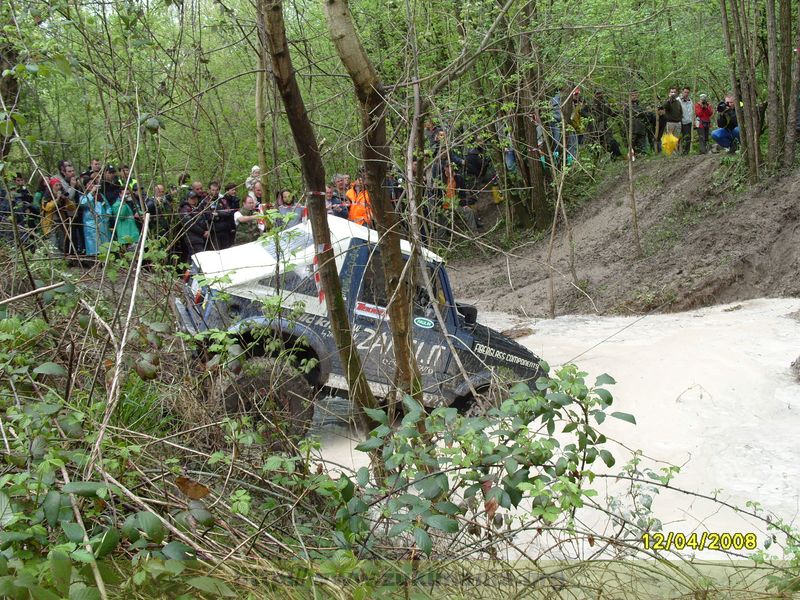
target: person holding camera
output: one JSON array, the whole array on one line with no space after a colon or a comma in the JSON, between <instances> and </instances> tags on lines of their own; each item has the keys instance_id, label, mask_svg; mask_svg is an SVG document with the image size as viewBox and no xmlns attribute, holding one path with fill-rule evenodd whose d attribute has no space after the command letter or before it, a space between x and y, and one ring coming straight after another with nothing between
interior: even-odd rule
<instances>
[{"instance_id":1,"label":"person holding camera","mask_svg":"<svg viewBox=\"0 0 800 600\"><path fill-rule=\"evenodd\" d=\"M723 101L719 103L717 110L718 114L717 121L718 128L711 132L711 138L721 147L727 149L728 153L735 153L738 145L740 137L740 130L735 109L735 100L733 94L728 94Z\"/></svg>"},{"instance_id":2,"label":"person holding camera","mask_svg":"<svg viewBox=\"0 0 800 600\"><path fill-rule=\"evenodd\" d=\"M709 141L710 125L713 114L713 108L708 101L706 94L700 94L699 98L699 102L695 104L695 126L698 136L700 153L704 154L708 153L709 147Z\"/></svg>"}]
</instances>

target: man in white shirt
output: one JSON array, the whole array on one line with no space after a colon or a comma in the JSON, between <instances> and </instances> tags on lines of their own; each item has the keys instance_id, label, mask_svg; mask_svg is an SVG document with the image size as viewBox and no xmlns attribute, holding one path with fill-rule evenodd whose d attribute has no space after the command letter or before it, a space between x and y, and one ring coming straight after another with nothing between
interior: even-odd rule
<instances>
[{"instance_id":1,"label":"man in white shirt","mask_svg":"<svg viewBox=\"0 0 800 600\"><path fill-rule=\"evenodd\" d=\"M690 90L689 86L684 86L679 101L682 109L680 145L682 154L688 155L691 149L693 125L695 115L694 104L689 96Z\"/></svg>"}]
</instances>

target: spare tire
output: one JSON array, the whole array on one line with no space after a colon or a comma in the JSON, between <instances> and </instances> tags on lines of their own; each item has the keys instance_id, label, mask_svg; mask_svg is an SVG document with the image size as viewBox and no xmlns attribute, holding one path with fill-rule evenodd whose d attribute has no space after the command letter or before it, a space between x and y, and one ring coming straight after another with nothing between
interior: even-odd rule
<instances>
[{"instance_id":1,"label":"spare tire","mask_svg":"<svg viewBox=\"0 0 800 600\"><path fill-rule=\"evenodd\" d=\"M248 413L253 414L273 423L284 433L293 438L303 437L307 432L313 418L315 389L300 372L286 361L268 357L248 358L239 375L226 377L218 384L219 394L213 401L221 403L228 415Z\"/></svg>"}]
</instances>

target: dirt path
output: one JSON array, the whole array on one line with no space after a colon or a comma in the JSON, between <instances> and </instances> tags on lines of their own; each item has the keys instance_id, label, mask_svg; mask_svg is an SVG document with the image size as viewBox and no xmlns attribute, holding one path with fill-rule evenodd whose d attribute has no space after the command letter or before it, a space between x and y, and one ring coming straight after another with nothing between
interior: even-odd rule
<instances>
[{"instance_id":1,"label":"dirt path","mask_svg":"<svg viewBox=\"0 0 800 600\"><path fill-rule=\"evenodd\" d=\"M569 271L567 238L561 225L554 251L554 264L560 275L556 276L556 313L641 314L652 310L673 311L751 298L800 295L800 172L763 183L741 194L731 191L732 168L717 155L687 157L660 157L637 164L636 187L641 236L645 257L636 260L625 175L600 185L596 196L571 217L579 289L572 285ZM505 256L499 253L493 258L479 257L450 261L450 277L459 299L476 303L480 308L531 316L546 316L549 311L547 270L545 266L548 239L520 245Z\"/></svg>"}]
</instances>

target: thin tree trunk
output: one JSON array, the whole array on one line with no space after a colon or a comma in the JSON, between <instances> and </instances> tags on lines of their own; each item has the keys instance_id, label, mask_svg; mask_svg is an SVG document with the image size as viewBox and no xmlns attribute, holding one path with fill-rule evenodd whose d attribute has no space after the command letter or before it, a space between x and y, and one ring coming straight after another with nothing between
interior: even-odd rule
<instances>
[{"instance_id":1,"label":"thin tree trunk","mask_svg":"<svg viewBox=\"0 0 800 600\"><path fill-rule=\"evenodd\" d=\"M767 48L768 78L767 82L768 94L768 101L766 117L768 132L768 139L767 162L770 168L777 167L782 157L783 132L783 112L779 95L779 64L775 0L766 0L766 19L768 43Z\"/></svg>"},{"instance_id":2,"label":"thin tree trunk","mask_svg":"<svg viewBox=\"0 0 800 600\"><path fill-rule=\"evenodd\" d=\"M314 130L308 115L295 74L287 41L281 0L268 0L261 5L260 15L269 45L273 75L284 106L300 159L303 175L309 191L307 204L313 232L319 273L332 331L350 391L351 400L357 408L363 424L368 427L378 426L364 413L363 408L377 408L377 403L368 385L356 347L353 341L332 246L325 204L325 172Z\"/></svg>"},{"instance_id":3,"label":"thin tree trunk","mask_svg":"<svg viewBox=\"0 0 800 600\"><path fill-rule=\"evenodd\" d=\"M385 116L387 108L382 83L360 40L354 24L347 0L324 0L323 4L330 35L339 57L352 79L361 108L363 145L362 152L367 174L367 184L378 229L382 263L384 268L387 296L391 299L387 308L392 335L396 363L394 381L396 389L412 396L420 402L422 398L420 374L413 351L411 320L412 281L403 275L405 263L400 247L400 239L395 212L388 197L385 182L389 158Z\"/></svg>"},{"instance_id":4,"label":"thin tree trunk","mask_svg":"<svg viewBox=\"0 0 800 600\"><path fill-rule=\"evenodd\" d=\"M256 76L255 104L256 134L257 154L259 167L261 171L261 183L267 197L267 164L265 121L267 117L265 104L267 79L266 80L265 40L261 40L262 44L259 54L259 61L260 69Z\"/></svg>"},{"instance_id":5,"label":"thin tree trunk","mask_svg":"<svg viewBox=\"0 0 800 600\"><path fill-rule=\"evenodd\" d=\"M794 164L797 133L797 126L798 94L800 94L800 50L793 53L794 66L791 79L791 83L787 105L787 120L784 147L783 166L788 169ZM798 11L798 19L795 44L795 48L800 49L800 11Z\"/></svg>"},{"instance_id":6,"label":"thin tree trunk","mask_svg":"<svg viewBox=\"0 0 800 600\"><path fill-rule=\"evenodd\" d=\"M633 146L633 119L632 100L629 93L628 100L627 141L629 150L627 164L628 180L628 192L632 215L632 221L636 254L637 259L643 257L638 224L638 218L635 193L633 170L633 162L635 158L635 154L632 150Z\"/></svg>"}]
</instances>

